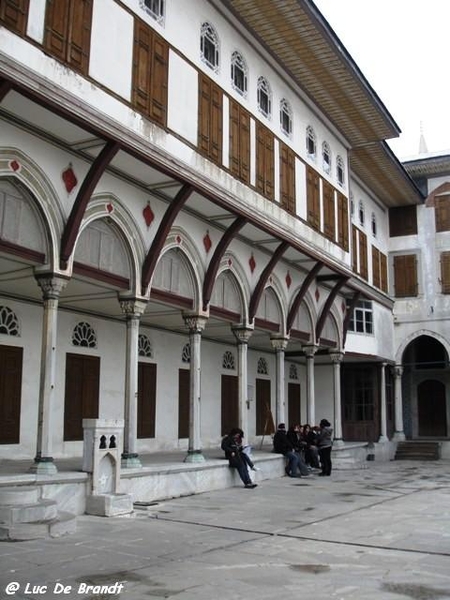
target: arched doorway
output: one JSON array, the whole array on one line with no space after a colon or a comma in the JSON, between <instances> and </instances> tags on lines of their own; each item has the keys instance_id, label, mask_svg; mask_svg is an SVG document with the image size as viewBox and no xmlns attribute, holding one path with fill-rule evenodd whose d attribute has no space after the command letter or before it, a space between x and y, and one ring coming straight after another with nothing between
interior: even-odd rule
<instances>
[{"instance_id":1,"label":"arched doorway","mask_svg":"<svg viewBox=\"0 0 450 600\"><path fill-rule=\"evenodd\" d=\"M403 354L403 363L404 373L402 390L403 404L404 429L406 437L410 439L426 437L444 438L448 436L449 404L447 400L447 390L450 390L450 374L448 354L442 342L431 335L424 334L416 338L407 345Z\"/></svg>"}]
</instances>

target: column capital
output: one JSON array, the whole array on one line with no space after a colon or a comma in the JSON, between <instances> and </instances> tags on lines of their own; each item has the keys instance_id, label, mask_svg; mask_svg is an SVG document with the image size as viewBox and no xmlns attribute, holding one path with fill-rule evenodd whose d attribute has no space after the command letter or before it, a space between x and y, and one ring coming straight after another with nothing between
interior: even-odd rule
<instances>
[{"instance_id":1,"label":"column capital","mask_svg":"<svg viewBox=\"0 0 450 600\"><path fill-rule=\"evenodd\" d=\"M119 296L119 301L122 312L128 318L140 318L145 311L147 304L147 300L139 298L131 297L123 297Z\"/></svg>"},{"instance_id":2,"label":"column capital","mask_svg":"<svg viewBox=\"0 0 450 600\"><path fill-rule=\"evenodd\" d=\"M208 318L206 313L203 314L197 313L184 312L182 316L185 323L188 328L190 333L202 333L206 325Z\"/></svg>"},{"instance_id":3,"label":"column capital","mask_svg":"<svg viewBox=\"0 0 450 600\"><path fill-rule=\"evenodd\" d=\"M334 364L338 364L342 362L344 354L342 352L336 351L331 351L329 354L331 362Z\"/></svg>"},{"instance_id":4,"label":"column capital","mask_svg":"<svg viewBox=\"0 0 450 600\"><path fill-rule=\"evenodd\" d=\"M394 370L395 377L401 378L400 377L402 376L403 372L403 367L399 365L395 365Z\"/></svg>"},{"instance_id":5,"label":"column capital","mask_svg":"<svg viewBox=\"0 0 450 600\"><path fill-rule=\"evenodd\" d=\"M273 350L274 349L277 351L285 350L287 346L289 341L289 337L287 336L272 336L270 339Z\"/></svg>"},{"instance_id":6,"label":"column capital","mask_svg":"<svg viewBox=\"0 0 450 600\"><path fill-rule=\"evenodd\" d=\"M254 327L238 326L232 326L231 329L238 343L243 344L247 344L249 341L254 331Z\"/></svg>"},{"instance_id":7,"label":"column capital","mask_svg":"<svg viewBox=\"0 0 450 600\"><path fill-rule=\"evenodd\" d=\"M61 293L67 285L69 278L61 276L56 275L52 273L40 274L35 274L35 278L37 282L43 293L44 299L58 299Z\"/></svg>"},{"instance_id":8,"label":"column capital","mask_svg":"<svg viewBox=\"0 0 450 600\"><path fill-rule=\"evenodd\" d=\"M302 350L303 350L307 359L312 359L318 350L318 345L306 345L302 346Z\"/></svg>"}]
</instances>

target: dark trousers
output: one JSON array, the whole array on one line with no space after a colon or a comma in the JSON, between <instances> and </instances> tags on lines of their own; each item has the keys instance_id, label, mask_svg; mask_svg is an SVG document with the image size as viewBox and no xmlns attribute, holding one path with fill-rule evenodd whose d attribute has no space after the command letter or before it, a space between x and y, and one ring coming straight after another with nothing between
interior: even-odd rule
<instances>
[{"instance_id":1,"label":"dark trousers","mask_svg":"<svg viewBox=\"0 0 450 600\"><path fill-rule=\"evenodd\" d=\"M332 470L331 451L331 446L327 447L319 448L319 455L321 464L322 474L326 475L330 475Z\"/></svg>"},{"instance_id":2,"label":"dark trousers","mask_svg":"<svg viewBox=\"0 0 450 600\"><path fill-rule=\"evenodd\" d=\"M236 468L238 472L240 477L244 484L248 484L252 483L248 471L246 462L243 461L240 455L237 457L233 457L229 459L229 466Z\"/></svg>"}]
</instances>

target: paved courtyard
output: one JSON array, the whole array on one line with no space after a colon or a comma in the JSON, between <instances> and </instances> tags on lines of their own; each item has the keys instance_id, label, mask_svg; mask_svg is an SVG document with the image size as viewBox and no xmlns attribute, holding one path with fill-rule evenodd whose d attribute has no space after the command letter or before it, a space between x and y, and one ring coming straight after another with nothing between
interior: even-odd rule
<instances>
[{"instance_id":1,"label":"paved courtyard","mask_svg":"<svg viewBox=\"0 0 450 600\"><path fill-rule=\"evenodd\" d=\"M283 599L336 600L435 600L450 598L450 460L433 462L410 462L368 463L368 468L360 471L335 471L330 478L314 475L299 479L284 478L261 482L255 490L236 488L161 502L152 506L140 506L130 518L79 517L76 534L62 538L11 543L0 541L0 598L49 600L54 598L142 600L169 598L180 600L210 600L239 598L243 600Z\"/></svg>"}]
</instances>

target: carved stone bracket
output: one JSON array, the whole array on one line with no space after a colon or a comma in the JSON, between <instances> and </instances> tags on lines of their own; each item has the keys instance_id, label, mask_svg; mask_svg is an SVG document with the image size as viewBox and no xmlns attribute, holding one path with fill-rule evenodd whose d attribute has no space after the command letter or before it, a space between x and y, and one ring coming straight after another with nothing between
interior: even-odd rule
<instances>
[{"instance_id":1,"label":"carved stone bracket","mask_svg":"<svg viewBox=\"0 0 450 600\"><path fill-rule=\"evenodd\" d=\"M272 348L276 350L277 351L283 351L285 350L287 346L289 341L289 337L271 337L270 341L271 341Z\"/></svg>"},{"instance_id":2,"label":"carved stone bracket","mask_svg":"<svg viewBox=\"0 0 450 600\"><path fill-rule=\"evenodd\" d=\"M307 359L313 359L315 354L318 350L318 346L316 345L306 345L302 347L302 348L304 352Z\"/></svg>"},{"instance_id":3,"label":"carved stone bracket","mask_svg":"<svg viewBox=\"0 0 450 600\"><path fill-rule=\"evenodd\" d=\"M402 366L398 366L396 365L394 369L395 377L401 378L403 373L403 368Z\"/></svg>"},{"instance_id":4,"label":"carved stone bracket","mask_svg":"<svg viewBox=\"0 0 450 600\"><path fill-rule=\"evenodd\" d=\"M238 343L243 344L247 344L249 341L254 331L254 329L243 326L235 326L231 328L234 335Z\"/></svg>"},{"instance_id":5,"label":"carved stone bracket","mask_svg":"<svg viewBox=\"0 0 450 600\"><path fill-rule=\"evenodd\" d=\"M36 280L43 293L44 300L58 299L61 293L65 288L69 280L67 277L56 276L52 274L43 274L41 275L35 275Z\"/></svg>"},{"instance_id":6,"label":"carved stone bracket","mask_svg":"<svg viewBox=\"0 0 450 600\"><path fill-rule=\"evenodd\" d=\"M119 301L122 312L128 318L140 318L145 311L147 305L147 301L135 298L120 298L119 296Z\"/></svg>"},{"instance_id":7,"label":"carved stone bracket","mask_svg":"<svg viewBox=\"0 0 450 600\"><path fill-rule=\"evenodd\" d=\"M334 351L329 354L332 363L335 364L341 363L343 359L343 353L341 352L334 352Z\"/></svg>"},{"instance_id":8,"label":"carved stone bracket","mask_svg":"<svg viewBox=\"0 0 450 600\"><path fill-rule=\"evenodd\" d=\"M183 313L183 318L185 323L188 328L190 333L202 333L206 325L207 320L208 320L206 316L197 313L193 314L189 313Z\"/></svg>"}]
</instances>

